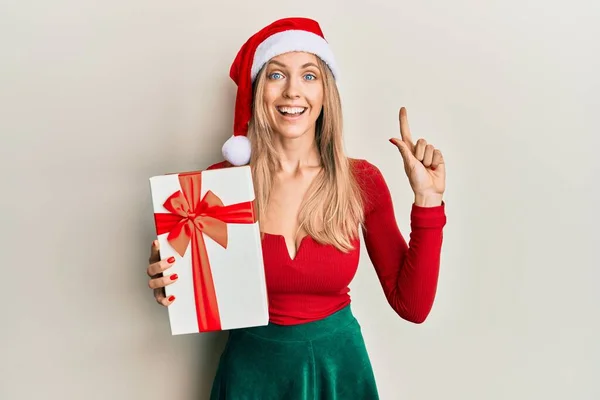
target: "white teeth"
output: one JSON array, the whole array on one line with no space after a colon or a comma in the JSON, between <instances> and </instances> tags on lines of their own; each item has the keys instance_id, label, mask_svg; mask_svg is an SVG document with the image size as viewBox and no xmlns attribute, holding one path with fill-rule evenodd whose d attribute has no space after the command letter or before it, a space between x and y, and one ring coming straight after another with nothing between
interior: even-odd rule
<instances>
[{"instance_id":1,"label":"white teeth","mask_svg":"<svg viewBox=\"0 0 600 400\"><path fill-rule=\"evenodd\" d=\"M301 107L278 107L278 110L283 113L290 114L299 114L305 111L305 108Z\"/></svg>"}]
</instances>

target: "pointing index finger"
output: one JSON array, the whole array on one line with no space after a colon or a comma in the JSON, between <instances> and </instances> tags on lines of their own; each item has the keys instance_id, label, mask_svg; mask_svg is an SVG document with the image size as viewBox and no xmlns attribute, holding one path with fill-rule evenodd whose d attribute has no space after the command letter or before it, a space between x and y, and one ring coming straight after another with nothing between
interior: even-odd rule
<instances>
[{"instance_id":1,"label":"pointing index finger","mask_svg":"<svg viewBox=\"0 0 600 400\"><path fill-rule=\"evenodd\" d=\"M402 140L408 145L411 151L414 151L414 146L413 144L409 126L408 121L406 109L405 107L401 107L399 115L400 128L400 132Z\"/></svg>"}]
</instances>

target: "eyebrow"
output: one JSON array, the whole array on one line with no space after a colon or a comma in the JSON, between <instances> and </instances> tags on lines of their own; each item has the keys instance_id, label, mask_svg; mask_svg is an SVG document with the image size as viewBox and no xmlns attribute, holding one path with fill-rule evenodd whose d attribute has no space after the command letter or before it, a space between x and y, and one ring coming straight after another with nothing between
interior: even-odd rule
<instances>
[{"instance_id":1,"label":"eyebrow","mask_svg":"<svg viewBox=\"0 0 600 400\"><path fill-rule=\"evenodd\" d=\"M301 70L302 69L306 68L310 66L317 68L319 67L314 63L310 62L307 63L301 66ZM285 68L287 67L286 65L275 60L271 60L269 64L275 64L281 67Z\"/></svg>"}]
</instances>

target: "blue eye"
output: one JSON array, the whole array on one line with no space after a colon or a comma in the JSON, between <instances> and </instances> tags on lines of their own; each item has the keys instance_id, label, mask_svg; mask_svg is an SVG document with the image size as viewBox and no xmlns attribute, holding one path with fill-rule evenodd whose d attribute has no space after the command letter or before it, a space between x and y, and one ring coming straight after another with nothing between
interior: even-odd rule
<instances>
[{"instance_id":1,"label":"blue eye","mask_svg":"<svg viewBox=\"0 0 600 400\"><path fill-rule=\"evenodd\" d=\"M279 73L273 73L269 75L269 78L272 79L281 79L279 78L283 76Z\"/></svg>"},{"instance_id":2,"label":"blue eye","mask_svg":"<svg viewBox=\"0 0 600 400\"><path fill-rule=\"evenodd\" d=\"M305 78L308 80L315 80L316 78L317 77L313 74L309 74L305 75Z\"/></svg>"}]
</instances>

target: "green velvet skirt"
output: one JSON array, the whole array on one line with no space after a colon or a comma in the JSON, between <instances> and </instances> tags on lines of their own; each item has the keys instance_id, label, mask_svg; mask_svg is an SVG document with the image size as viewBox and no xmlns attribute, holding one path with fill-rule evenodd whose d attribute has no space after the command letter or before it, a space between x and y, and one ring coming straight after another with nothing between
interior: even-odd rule
<instances>
[{"instance_id":1,"label":"green velvet skirt","mask_svg":"<svg viewBox=\"0 0 600 400\"><path fill-rule=\"evenodd\" d=\"M379 399L373 372L359 324L352 313L350 305L322 320L298 325L286 326L271 324L266 326L231 330L215 376L210 399L215 400L372 400Z\"/></svg>"}]
</instances>

